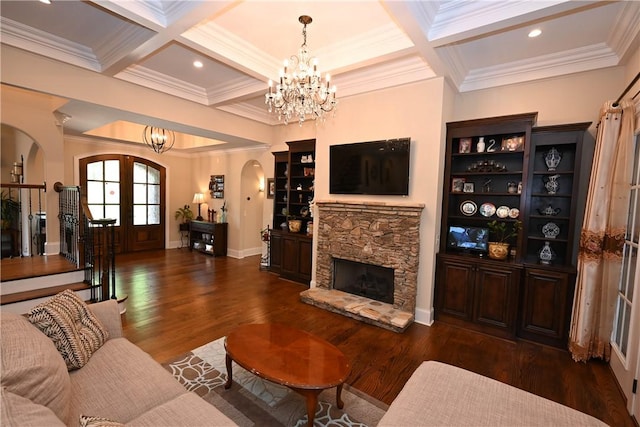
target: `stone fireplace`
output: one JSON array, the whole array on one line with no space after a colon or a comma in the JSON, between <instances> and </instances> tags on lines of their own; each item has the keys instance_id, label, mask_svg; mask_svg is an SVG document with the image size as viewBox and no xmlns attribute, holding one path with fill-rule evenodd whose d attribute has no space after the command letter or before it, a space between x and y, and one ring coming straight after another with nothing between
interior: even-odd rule
<instances>
[{"instance_id":1,"label":"stone fireplace","mask_svg":"<svg viewBox=\"0 0 640 427\"><path fill-rule=\"evenodd\" d=\"M416 303L420 240L419 236L420 218L424 205L420 204L398 204L371 202L353 202L319 201L317 219L318 224L317 239L316 279L315 287L302 292L301 299L305 302L395 331L403 331L413 321ZM391 303L386 303L360 295L356 295L335 289L333 283L335 264L336 259L382 267L393 271L393 297Z\"/></svg>"}]
</instances>

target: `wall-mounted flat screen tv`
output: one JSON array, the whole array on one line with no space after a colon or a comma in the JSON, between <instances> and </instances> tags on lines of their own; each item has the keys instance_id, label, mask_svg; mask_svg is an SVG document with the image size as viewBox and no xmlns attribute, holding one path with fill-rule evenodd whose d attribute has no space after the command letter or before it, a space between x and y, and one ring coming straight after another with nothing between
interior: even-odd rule
<instances>
[{"instance_id":1,"label":"wall-mounted flat screen tv","mask_svg":"<svg viewBox=\"0 0 640 427\"><path fill-rule=\"evenodd\" d=\"M395 195L401 195L405 196L409 194L410 138L395 139L346 144L330 146L330 164L329 189L331 194Z\"/></svg>"},{"instance_id":2,"label":"wall-mounted flat screen tv","mask_svg":"<svg viewBox=\"0 0 640 427\"><path fill-rule=\"evenodd\" d=\"M461 226L453 225L449 227L447 241L448 248L455 250L466 252L478 252L483 253L487 252L489 235L489 229L480 227Z\"/></svg>"}]
</instances>

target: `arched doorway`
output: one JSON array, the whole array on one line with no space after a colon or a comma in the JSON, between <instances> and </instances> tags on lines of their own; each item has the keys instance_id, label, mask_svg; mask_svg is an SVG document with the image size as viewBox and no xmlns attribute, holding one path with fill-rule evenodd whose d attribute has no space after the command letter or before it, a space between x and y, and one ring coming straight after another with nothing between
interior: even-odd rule
<instances>
[{"instance_id":1,"label":"arched doorway","mask_svg":"<svg viewBox=\"0 0 640 427\"><path fill-rule=\"evenodd\" d=\"M127 155L107 154L80 159L80 184L90 210L94 218L116 218L115 231L115 248L117 253L123 253L155 249L164 249L165 243L166 168L146 159Z\"/></svg>"},{"instance_id":2,"label":"arched doorway","mask_svg":"<svg viewBox=\"0 0 640 427\"><path fill-rule=\"evenodd\" d=\"M2 238L3 244L2 256L9 256L43 254L46 236L46 200L42 189L8 189L2 188L3 209L7 198L20 203L20 209L10 223L3 222ZM0 166L1 183L30 184L42 185L44 181L44 154L38 143L27 133L17 128L3 123L1 127ZM17 182L13 180L14 163L20 164L22 173Z\"/></svg>"},{"instance_id":3,"label":"arched doorway","mask_svg":"<svg viewBox=\"0 0 640 427\"><path fill-rule=\"evenodd\" d=\"M241 177L241 189L242 193L241 208L242 215L241 224L241 237L242 253L245 255L253 255L261 253L262 249L262 243L260 237L260 230L265 227L262 223L263 215L263 209L265 197L264 188L264 172L260 163L255 160L248 160L243 167Z\"/></svg>"}]
</instances>

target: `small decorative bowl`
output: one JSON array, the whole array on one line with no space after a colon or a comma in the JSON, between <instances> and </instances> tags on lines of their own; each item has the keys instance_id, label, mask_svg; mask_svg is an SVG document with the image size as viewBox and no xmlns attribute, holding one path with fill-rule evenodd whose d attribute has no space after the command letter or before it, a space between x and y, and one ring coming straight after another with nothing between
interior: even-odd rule
<instances>
[{"instance_id":1,"label":"small decorative bowl","mask_svg":"<svg viewBox=\"0 0 640 427\"><path fill-rule=\"evenodd\" d=\"M302 220L290 220L288 221L289 231L295 233L300 232Z\"/></svg>"}]
</instances>

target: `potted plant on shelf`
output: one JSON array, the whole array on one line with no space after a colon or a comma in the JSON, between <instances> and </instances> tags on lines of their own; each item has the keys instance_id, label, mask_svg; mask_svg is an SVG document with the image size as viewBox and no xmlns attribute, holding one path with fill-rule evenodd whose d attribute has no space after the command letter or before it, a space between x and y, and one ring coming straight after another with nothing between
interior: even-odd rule
<instances>
[{"instance_id":1,"label":"potted plant on shelf","mask_svg":"<svg viewBox=\"0 0 640 427\"><path fill-rule=\"evenodd\" d=\"M181 223L179 225L181 231L187 231L189 228L189 222L194 218L194 214L191 210L189 205L185 205L175 211L174 218L177 220L181 220Z\"/></svg>"},{"instance_id":2,"label":"potted plant on shelf","mask_svg":"<svg viewBox=\"0 0 640 427\"><path fill-rule=\"evenodd\" d=\"M488 249L489 257L493 259L504 260L508 256L510 243L508 241L511 237L516 237L522 227L521 221L516 220L509 229L508 225L509 223L504 221L500 221L493 220L487 224L490 231L490 235L494 238L488 242Z\"/></svg>"}]
</instances>

